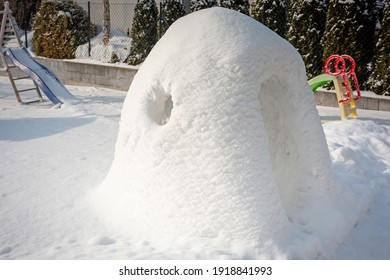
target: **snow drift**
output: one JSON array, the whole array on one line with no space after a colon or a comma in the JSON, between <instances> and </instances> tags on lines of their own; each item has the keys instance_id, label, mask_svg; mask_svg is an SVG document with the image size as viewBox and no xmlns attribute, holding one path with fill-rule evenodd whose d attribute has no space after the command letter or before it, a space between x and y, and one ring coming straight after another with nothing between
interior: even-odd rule
<instances>
[{"instance_id":1,"label":"snow drift","mask_svg":"<svg viewBox=\"0 0 390 280\"><path fill-rule=\"evenodd\" d=\"M174 23L151 52L134 79L123 106L114 160L108 175L93 196L95 206L99 214L112 229L137 240L146 242L158 252L181 252L180 257L213 258L221 257L234 258L309 258L316 257L321 246L335 246L357 220L351 212L347 220L339 213L348 208L348 203L337 196L338 190L331 180L331 163L324 134L312 94L307 82L304 65L300 56L290 44L258 22L237 12L221 8L212 8L188 15ZM326 231L335 237L320 241Z\"/></svg>"}]
</instances>

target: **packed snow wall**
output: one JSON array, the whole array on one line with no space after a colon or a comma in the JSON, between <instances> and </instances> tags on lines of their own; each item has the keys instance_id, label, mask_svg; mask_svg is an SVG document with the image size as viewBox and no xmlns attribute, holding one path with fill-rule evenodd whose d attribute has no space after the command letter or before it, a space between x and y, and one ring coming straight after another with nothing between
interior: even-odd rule
<instances>
[{"instance_id":1,"label":"packed snow wall","mask_svg":"<svg viewBox=\"0 0 390 280\"><path fill-rule=\"evenodd\" d=\"M324 134L311 90L307 82L304 65L300 56L289 43L258 22L240 13L221 8L212 8L190 14L174 23L154 48L135 76L123 106L114 160L108 175L93 197L100 216L117 231L140 240L145 240L159 250L192 250L197 247L201 255L216 249L228 251L231 257L256 257L255 251L274 255L294 230L292 225L305 225L313 202L322 197L329 187L330 161Z\"/></svg>"}]
</instances>

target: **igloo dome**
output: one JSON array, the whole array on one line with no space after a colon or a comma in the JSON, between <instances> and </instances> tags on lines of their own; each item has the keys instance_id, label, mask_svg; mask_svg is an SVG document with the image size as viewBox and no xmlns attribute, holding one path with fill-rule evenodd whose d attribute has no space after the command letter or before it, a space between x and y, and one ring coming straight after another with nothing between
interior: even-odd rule
<instances>
[{"instance_id":1,"label":"igloo dome","mask_svg":"<svg viewBox=\"0 0 390 280\"><path fill-rule=\"evenodd\" d=\"M296 50L286 41L258 22L240 13L222 8L212 8L192 13L176 21L156 45L140 68L131 85L123 106L114 160L107 176L95 194L95 203L101 217L117 231L139 240L146 240L156 248L168 248L176 250L193 246L200 252L226 250L236 257L255 256L250 252L266 250L276 252L280 242L289 238L286 234L294 224L304 225L314 197L321 197L329 186L330 160L325 138L312 93L308 85L303 62Z\"/></svg>"}]
</instances>

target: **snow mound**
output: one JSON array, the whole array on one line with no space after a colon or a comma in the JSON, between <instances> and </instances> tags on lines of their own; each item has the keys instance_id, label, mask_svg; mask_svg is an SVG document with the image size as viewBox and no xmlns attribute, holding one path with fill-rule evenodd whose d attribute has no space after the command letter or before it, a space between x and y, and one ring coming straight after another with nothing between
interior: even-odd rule
<instances>
[{"instance_id":1,"label":"snow mound","mask_svg":"<svg viewBox=\"0 0 390 280\"><path fill-rule=\"evenodd\" d=\"M103 32L100 32L98 35L91 39L91 56L89 56L88 51L88 43L78 46L75 53L75 57L78 59L89 59L98 61L106 63L111 62L113 54L117 56L120 61L124 61L128 56L130 51L131 39L127 35L120 31L115 29L112 29L109 43L106 46L103 42Z\"/></svg>"},{"instance_id":2,"label":"snow mound","mask_svg":"<svg viewBox=\"0 0 390 280\"><path fill-rule=\"evenodd\" d=\"M328 136L327 140L333 165L333 171L336 175L353 182L353 187L365 191L368 189L375 189L381 186L388 186L390 181L390 168L390 135L388 129L382 126L376 124L371 120L364 120L358 119L351 122L341 122L327 123L324 128ZM339 137L339 135L347 135L343 137ZM368 178L374 178L369 181ZM327 132L332 130L332 133Z\"/></svg>"},{"instance_id":3,"label":"snow mound","mask_svg":"<svg viewBox=\"0 0 390 280\"><path fill-rule=\"evenodd\" d=\"M193 13L176 21L157 44L141 67L133 81L123 106L114 160L109 173L99 188L92 194L94 206L99 215L112 230L149 245L155 251L155 257L214 258L307 258L320 257L338 245L357 220L358 214L349 211L347 216L341 213L347 210L350 202L342 198L340 187L333 183L330 158L324 133L311 91L308 85L304 65L300 56L290 44L258 22L237 12L221 8L213 8Z\"/></svg>"}]
</instances>

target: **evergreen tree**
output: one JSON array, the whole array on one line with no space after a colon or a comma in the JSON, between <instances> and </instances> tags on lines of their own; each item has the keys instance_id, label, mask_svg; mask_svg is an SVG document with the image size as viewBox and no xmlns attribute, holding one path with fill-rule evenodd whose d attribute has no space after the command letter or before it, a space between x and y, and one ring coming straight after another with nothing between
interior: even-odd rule
<instances>
[{"instance_id":1,"label":"evergreen tree","mask_svg":"<svg viewBox=\"0 0 390 280\"><path fill-rule=\"evenodd\" d=\"M178 0L164 0L162 3L162 9L161 14L162 16L165 20L168 25L169 26L175 22L178 19L186 14L185 10L185 6Z\"/></svg>"},{"instance_id":2,"label":"evergreen tree","mask_svg":"<svg viewBox=\"0 0 390 280\"><path fill-rule=\"evenodd\" d=\"M24 29L30 30L31 28L31 19L34 17L38 10L41 4L41 0L22 0L24 1L16 0L8 0L11 9L18 25L21 29L26 30ZM1 1L0 4L0 11L3 11L4 7L4 2L6 1ZM2 18L0 14L0 19Z\"/></svg>"},{"instance_id":3,"label":"evergreen tree","mask_svg":"<svg viewBox=\"0 0 390 280\"><path fill-rule=\"evenodd\" d=\"M377 52L373 71L368 83L370 90L374 91L376 94L385 95L390 95L390 38L390 6L388 3L384 10L382 25L377 46Z\"/></svg>"},{"instance_id":4,"label":"evergreen tree","mask_svg":"<svg viewBox=\"0 0 390 280\"><path fill-rule=\"evenodd\" d=\"M368 78L372 71L372 65L375 53L376 47L377 35L376 37L377 13L377 0L366 0L366 10L364 13L363 22L363 26L365 27L363 32L366 32L365 36L364 45L364 49L366 57L367 65L367 73L363 85L365 85L368 79Z\"/></svg>"},{"instance_id":5,"label":"evergreen tree","mask_svg":"<svg viewBox=\"0 0 390 280\"><path fill-rule=\"evenodd\" d=\"M181 0L163 0L160 13L163 20L159 22L160 24L160 32L159 36L160 38L164 34L171 24L172 24L178 19L186 14L185 7L180 1Z\"/></svg>"},{"instance_id":6,"label":"evergreen tree","mask_svg":"<svg viewBox=\"0 0 390 280\"><path fill-rule=\"evenodd\" d=\"M379 41L378 40L379 33L381 28L381 23L383 19L383 15L385 6L386 4L386 0L377 0L376 3L376 8L375 12L376 18L375 37L375 42Z\"/></svg>"},{"instance_id":7,"label":"evergreen tree","mask_svg":"<svg viewBox=\"0 0 390 280\"><path fill-rule=\"evenodd\" d=\"M244 14L249 15L249 7L250 9L249 1L247 0L220 0L220 6L226 8L234 10L240 12Z\"/></svg>"},{"instance_id":8,"label":"evergreen tree","mask_svg":"<svg viewBox=\"0 0 390 280\"><path fill-rule=\"evenodd\" d=\"M291 44L295 47L302 56L305 64L306 65L307 75L309 79L321 73L323 68L323 59L322 55L323 51L321 41L325 30L326 14L326 5L324 0L313 0L311 1L295 1L291 4L289 16L290 20L290 24L287 36L287 38Z\"/></svg>"},{"instance_id":9,"label":"evergreen tree","mask_svg":"<svg viewBox=\"0 0 390 280\"><path fill-rule=\"evenodd\" d=\"M134 15L131 32L132 42L131 41L130 55L128 59L128 63L132 65L137 65L143 62L157 41L157 29L158 11L155 0L138 0L134 10Z\"/></svg>"},{"instance_id":10,"label":"evergreen tree","mask_svg":"<svg viewBox=\"0 0 390 280\"><path fill-rule=\"evenodd\" d=\"M282 37L284 38L285 36L287 24L287 13L286 0L255 0L252 6L251 16L258 21L262 23Z\"/></svg>"},{"instance_id":11,"label":"evergreen tree","mask_svg":"<svg viewBox=\"0 0 390 280\"><path fill-rule=\"evenodd\" d=\"M36 16L36 21L34 27L33 46L35 51L38 56L42 56L50 58L61 59L70 59L75 57L75 53L77 46L87 42L89 30L88 19L86 12L75 2L67 0L55 1L47 1L43 2Z\"/></svg>"},{"instance_id":12,"label":"evergreen tree","mask_svg":"<svg viewBox=\"0 0 390 280\"><path fill-rule=\"evenodd\" d=\"M191 0L190 3L190 11L192 12L197 11L203 9L210 8L216 6L218 6L218 4L217 0Z\"/></svg>"},{"instance_id":13,"label":"evergreen tree","mask_svg":"<svg viewBox=\"0 0 390 280\"><path fill-rule=\"evenodd\" d=\"M326 26L323 40L324 46L324 53L323 58L324 60L332 54L347 54L353 57L356 63L356 72L361 88L364 88L370 72L370 63L372 60L374 48L375 20L375 0L360 0L348 1L330 0L328 9Z\"/></svg>"},{"instance_id":14,"label":"evergreen tree","mask_svg":"<svg viewBox=\"0 0 390 280\"><path fill-rule=\"evenodd\" d=\"M382 22L384 10L386 4L386 0L377 0L376 3L376 14L377 20L379 21L379 25Z\"/></svg>"}]
</instances>

